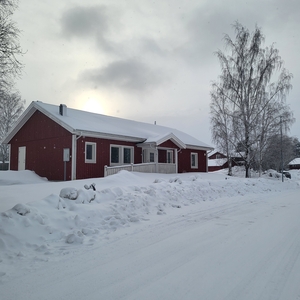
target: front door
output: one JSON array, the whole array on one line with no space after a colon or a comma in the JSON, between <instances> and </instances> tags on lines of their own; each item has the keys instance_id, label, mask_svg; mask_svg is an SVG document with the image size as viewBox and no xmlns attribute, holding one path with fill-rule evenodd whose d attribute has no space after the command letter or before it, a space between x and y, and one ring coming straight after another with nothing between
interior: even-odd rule
<instances>
[{"instance_id":1,"label":"front door","mask_svg":"<svg viewBox=\"0 0 300 300\"><path fill-rule=\"evenodd\" d=\"M19 147L18 156L18 169L19 171L24 170L25 170L26 154L26 148L24 145L23 147Z\"/></svg>"}]
</instances>

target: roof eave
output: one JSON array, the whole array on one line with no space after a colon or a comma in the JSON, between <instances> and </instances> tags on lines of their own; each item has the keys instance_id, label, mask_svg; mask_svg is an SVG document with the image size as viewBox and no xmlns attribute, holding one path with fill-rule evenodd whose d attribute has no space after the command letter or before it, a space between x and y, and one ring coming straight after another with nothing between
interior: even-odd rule
<instances>
[{"instance_id":1,"label":"roof eave","mask_svg":"<svg viewBox=\"0 0 300 300\"><path fill-rule=\"evenodd\" d=\"M198 150L210 151L214 149L215 148L203 146L191 145L186 145L187 147L187 149Z\"/></svg>"},{"instance_id":2,"label":"roof eave","mask_svg":"<svg viewBox=\"0 0 300 300\"><path fill-rule=\"evenodd\" d=\"M33 101L21 115L17 121L8 132L1 142L1 143L6 144L8 144L15 135L28 120L34 113L36 110L35 106Z\"/></svg>"},{"instance_id":3,"label":"roof eave","mask_svg":"<svg viewBox=\"0 0 300 300\"><path fill-rule=\"evenodd\" d=\"M76 129L72 132L78 136L87 137L99 138L115 140L122 141L132 142L137 143L141 143L145 140L144 138L128 136L124 136L120 135L105 133L90 131Z\"/></svg>"}]
</instances>

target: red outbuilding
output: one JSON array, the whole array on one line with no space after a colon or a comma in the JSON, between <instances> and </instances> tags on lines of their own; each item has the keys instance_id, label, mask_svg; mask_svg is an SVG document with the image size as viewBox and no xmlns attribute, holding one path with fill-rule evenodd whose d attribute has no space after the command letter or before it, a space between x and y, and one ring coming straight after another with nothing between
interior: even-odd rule
<instances>
[{"instance_id":1,"label":"red outbuilding","mask_svg":"<svg viewBox=\"0 0 300 300\"><path fill-rule=\"evenodd\" d=\"M122 169L135 171L165 173L202 172L208 172L207 157L207 151L211 151L213 148L189 135L178 130L158 125L139 122L67 108L66 104L58 106L37 101L31 103L2 142L10 145L10 170L31 170L40 176L53 180L70 180L101 177L115 173Z\"/></svg>"}]
</instances>

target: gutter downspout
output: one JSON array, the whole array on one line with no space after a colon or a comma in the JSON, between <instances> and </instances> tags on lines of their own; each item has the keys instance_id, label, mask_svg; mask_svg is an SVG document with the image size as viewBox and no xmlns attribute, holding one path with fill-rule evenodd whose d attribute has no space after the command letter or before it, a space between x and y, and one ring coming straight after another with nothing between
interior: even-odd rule
<instances>
[{"instance_id":1,"label":"gutter downspout","mask_svg":"<svg viewBox=\"0 0 300 300\"><path fill-rule=\"evenodd\" d=\"M8 170L11 170L11 144L8 144L9 148L8 155L8 162L9 160Z\"/></svg>"},{"instance_id":2,"label":"gutter downspout","mask_svg":"<svg viewBox=\"0 0 300 300\"><path fill-rule=\"evenodd\" d=\"M155 171L157 174L159 170L158 169L158 149L156 145L155 148Z\"/></svg>"},{"instance_id":3,"label":"gutter downspout","mask_svg":"<svg viewBox=\"0 0 300 300\"><path fill-rule=\"evenodd\" d=\"M175 149L175 169L176 167L175 171L177 175L178 172L178 153L182 151L182 150L180 147L179 149Z\"/></svg>"},{"instance_id":4,"label":"gutter downspout","mask_svg":"<svg viewBox=\"0 0 300 300\"><path fill-rule=\"evenodd\" d=\"M81 134L77 137L76 133L75 135L74 133L72 136L72 151L71 168L71 180L76 180L76 176L77 172L76 168L77 166L76 162L77 160L77 140L83 135Z\"/></svg>"}]
</instances>

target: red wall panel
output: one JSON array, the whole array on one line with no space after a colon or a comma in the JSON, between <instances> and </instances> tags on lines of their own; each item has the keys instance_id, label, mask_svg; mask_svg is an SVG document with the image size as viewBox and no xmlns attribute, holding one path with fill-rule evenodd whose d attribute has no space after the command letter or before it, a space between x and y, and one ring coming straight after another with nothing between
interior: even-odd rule
<instances>
[{"instance_id":1,"label":"red wall panel","mask_svg":"<svg viewBox=\"0 0 300 300\"><path fill-rule=\"evenodd\" d=\"M206 172L206 151L202 150L198 150L182 149L178 154L178 171L179 173L190 172ZM191 168L191 153L198 153L198 167L197 169L193 168Z\"/></svg>"},{"instance_id":2,"label":"red wall panel","mask_svg":"<svg viewBox=\"0 0 300 300\"><path fill-rule=\"evenodd\" d=\"M41 177L46 177L50 180L64 180L63 148L70 148L70 153L71 151L72 135L62 127L44 115L43 113L36 111L33 115L24 125L15 136L11 139L11 149L10 170L18 170L18 148L26 145L26 162L25 169L33 171ZM67 180L71 180L71 161L66 162L66 174Z\"/></svg>"},{"instance_id":3,"label":"red wall panel","mask_svg":"<svg viewBox=\"0 0 300 300\"><path fill-rule=\"evenodd\" d=\"M82 137L77 140L77 179L91 178L100 177L104 177L104 166L107 165L109 166L110 160L110 145L112 144L116 145L133 146L134 148L134 163L142 163L142 149L135 146L135 143L131 142L118 141L106 139L101 139L86 137ZM85 163L85 142L91 142L96 143L96 163Z\"/></svg>"},{"instance_id":4,"label":"red wall panel","mask_svg":"<svg viewBox=\"0 0 300 300\"><path fill-rule=\"evenodd\" d=\"M170 140L168 140L158 146L160 147L171 148L178 149L180 148L176 145Z\"/></svg>"}]
</instances>

